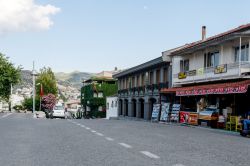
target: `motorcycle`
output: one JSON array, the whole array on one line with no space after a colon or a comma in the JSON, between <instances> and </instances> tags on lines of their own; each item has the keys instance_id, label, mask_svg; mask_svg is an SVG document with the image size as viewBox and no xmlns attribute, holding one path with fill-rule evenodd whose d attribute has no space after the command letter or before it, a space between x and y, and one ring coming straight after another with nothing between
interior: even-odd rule
<instances>
[{"instance_id":1,"label":"motorcycle","mask_svg":"<svg viewBox=\"0 0 250 166\"><path fill-rule=\"evenodd\" d=\"M240 135L244 137L250 136L250 120L245 119L243 120L242 121L242 128L240 132Z\"/></svg>"}]
</instances>

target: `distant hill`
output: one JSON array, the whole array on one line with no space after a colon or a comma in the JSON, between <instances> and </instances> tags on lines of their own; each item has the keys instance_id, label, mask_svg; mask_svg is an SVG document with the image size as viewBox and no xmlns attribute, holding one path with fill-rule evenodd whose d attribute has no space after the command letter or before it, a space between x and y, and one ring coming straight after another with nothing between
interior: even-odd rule
<instances>
[{"instance_id":1,"label":"distant hill","mask_svg":"<svg viewBox=\"0 0 250 166\"><path fill-rule=\"evenodd\" d=\"M95 74L85 72L81 72L75 71L77 72L68 73L58 72L60 73L55 73L55 74L58 84L65 86L70 86L74 88L80 89L82 85L82 81L88 79ZM28 70L22 70L21 73L21 83L15 86L15 89L20 88L26 87L27 88L31 88L32 86L32 78L31 74L32 72Z\"/></svg>"},{"instance_id":2,"label":"distant hill","mask_svg":"<svg viewBox=\"0 0 250 166\"><path fill-rule=\"evenodd\" d=\"M18 88L28 88L32 87L32 72L28 70L22 70L21 73L21 82L17 85L14 87L14 90Z\"/></svg>"},{"instance_id":3,"label":"distant hill","mask_svg":"<svg viewBox=\"0 0 250 166\"><path fill-rule=\"evenodd\" d=\"M93 73L81 72L76 71L74 72L68 73L58 72L60 73L55 73L56 78L58 82L58 84L65 86L71 86L76 88L79 89L81 88L83 80L84 80L88 79L94 75Z\"/></svg>"}]
</instances>

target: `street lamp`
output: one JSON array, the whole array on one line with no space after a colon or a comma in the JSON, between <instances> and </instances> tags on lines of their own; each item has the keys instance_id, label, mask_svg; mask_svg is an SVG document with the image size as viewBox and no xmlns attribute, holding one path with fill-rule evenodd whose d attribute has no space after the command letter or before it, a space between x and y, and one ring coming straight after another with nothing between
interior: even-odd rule
<instances>
[{"instance_id":1,"label":"street lamp","mask_svg":"<svg viewBox=\"0 0 250 166\"><path fill-rule=\"evenodd\" d=\"M43 87L41 83L38 83L36 84L37 86L40 85L40 100L39 111L41 111L41 98L43 94L42 95L43 91L42 93L42 87Z\"/></svg>"},{"instance_id":2,"label":"street lamp","mask_svg":"<svg viewBox=\"0 0 250 166\"><path fill-rule=\"evenodd\" d=\"M35 63L33 60L33 69L31 75L32 75L33 83L33 111L32 109L33 113L34 118L35 116L35 98L36 92L35 88L36 82L35 77L38 75L36 71L35 70Z\"/></svg>"}]
</instances>

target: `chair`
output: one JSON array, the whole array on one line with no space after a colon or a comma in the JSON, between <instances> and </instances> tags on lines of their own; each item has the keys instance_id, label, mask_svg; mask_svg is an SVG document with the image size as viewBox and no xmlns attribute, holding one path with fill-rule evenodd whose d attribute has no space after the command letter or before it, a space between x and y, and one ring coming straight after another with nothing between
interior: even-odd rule
<instances>
[{"instance_id":1,"label":"chair","mask_svg":"<svg viewBox=\"0 0 250 166\"><path fill-rule=\"evenodd\" d=\"M226 124L226 130L228 130L233 131L231 130L237 131L237 124L236 126L238 118L237 116L231 116L230 115L229 120Z\"/></svg>"},{"instance_id":2,"label":"chair","mask_svg":"<svg viewBox=\"0 0 250 166\"><path fill-rule=\"evenodd\" d=\"M242 117L238 116L236 122L236 131L238 132L243 129L242 128L241 118Z\"/></svg>"}]
</instances>

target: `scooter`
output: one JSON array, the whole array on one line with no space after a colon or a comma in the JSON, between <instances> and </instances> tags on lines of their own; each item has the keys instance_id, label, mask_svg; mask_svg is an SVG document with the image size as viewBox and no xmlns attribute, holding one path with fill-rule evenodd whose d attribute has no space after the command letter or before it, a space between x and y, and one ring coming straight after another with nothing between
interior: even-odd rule
<instances>
[{"instance_id":1,"label":"scooter","mask_svg":"<svg viewBox=\"0 0 250 166\"><path fill-rule=\"evenodd\" d=\"M242 130L240 131L240 135L244 137L250 136L250 123L249 122L250 120L242 120Z\"/></svg>"}]
</instances>

